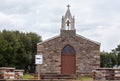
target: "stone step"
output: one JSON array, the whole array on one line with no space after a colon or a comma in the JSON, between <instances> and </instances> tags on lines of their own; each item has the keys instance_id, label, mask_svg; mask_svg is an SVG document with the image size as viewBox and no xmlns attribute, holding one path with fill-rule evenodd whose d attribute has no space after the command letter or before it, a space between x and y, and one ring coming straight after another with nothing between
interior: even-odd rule
<instances>
[{"instance_id":1,"label":"stone step","mask_svg":"<svg viewBox=\"0 0 120 81\"><path fill-rule=\"evenodd\" d=\"M76 75L67 75L55 74L43 74L42 76L41 74L41 79L76 79Z\"/></svg>"}]
</instances>

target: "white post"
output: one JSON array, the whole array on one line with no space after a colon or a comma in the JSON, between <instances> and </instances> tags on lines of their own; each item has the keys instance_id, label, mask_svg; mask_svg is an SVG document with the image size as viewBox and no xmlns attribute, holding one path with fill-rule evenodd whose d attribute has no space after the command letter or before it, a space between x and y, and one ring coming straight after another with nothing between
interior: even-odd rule
<instances>
[{"instance_id":1,"label":"white post","mask_svg":"<svg viewBox=\"0 0 120 81\"><path fill-rule=\"evenodd\" d=\"M35 64L39 65L38 66L38 80L40 80L40 66L43 62L43 58L42 54L38 54L40 55L36 55L35 58Z\"/></svg>"},{"instance_id":2,"label":"white post","mask_svg":"<svg viewBox=\"0 0 120 81\"><path fill-rule=\"evenodd\" d=\"M38 80L40 80L40 64L38 64L38 69L39 67L38 74Z\"/></svg>"}]
</instances>

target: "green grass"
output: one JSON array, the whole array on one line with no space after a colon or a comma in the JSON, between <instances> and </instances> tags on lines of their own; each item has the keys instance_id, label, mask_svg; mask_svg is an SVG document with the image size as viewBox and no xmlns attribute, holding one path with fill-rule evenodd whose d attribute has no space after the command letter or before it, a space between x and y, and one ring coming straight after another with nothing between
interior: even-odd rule
<instances>
[{"instance_id":1,"label":"green grass","mask_svg":"<svg viewBox=\"0 0 120 81\"><path fill-rule=\"evenodd\" d=\"M92 81L94 80L90 77L78 77L78 80L85 81Z\"/></svg>"},{"instance_id":2,"label":"green grass","mask_svg":"<svg viewBox=\"0 0 120 81\"><path fill-rule=\"evenodd\" d=\"M28 74L24 74L26 75L23 75L23 79L26 80L31 79L29 78L34 78L34 76Z\"/></svg>"}]
</instances>

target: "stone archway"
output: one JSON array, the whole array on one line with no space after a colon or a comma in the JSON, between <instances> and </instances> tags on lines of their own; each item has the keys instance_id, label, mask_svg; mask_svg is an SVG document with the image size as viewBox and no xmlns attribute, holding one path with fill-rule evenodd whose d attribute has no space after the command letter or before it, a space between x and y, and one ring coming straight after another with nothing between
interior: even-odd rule
<instances>
[{"instance_id":1,"label":"stone archway","mask_svg":"<svg viewBox=\"0 0 120 81\"><path fill-rule=\"evenodd\" d=\"M76 62L75 51L73 47L69 45L67 45L62 49L61 56L61 74L75 74L76 72Z\"/></svg>"}]
</instances>

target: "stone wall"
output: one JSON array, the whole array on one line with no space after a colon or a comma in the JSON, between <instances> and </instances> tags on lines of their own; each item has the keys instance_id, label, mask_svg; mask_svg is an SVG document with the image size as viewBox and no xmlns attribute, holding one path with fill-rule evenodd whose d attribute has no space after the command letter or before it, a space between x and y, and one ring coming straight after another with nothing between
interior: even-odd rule
<instances>
[{"instance_id":1,"label":"stone wall","mask_svg":"<svg viewBox=\"0 0 120 81\"><path fill-rule=\"evenodd\" d=\"M120 81L120 80L93 80L96 81Z\"/></svg>"},{"instance_id":2,"label":"stone wall","mask_svg":"<svg viewBox=\"0 0 120 81\"><path fill-rule=\"evenodd\" d=\"M120 69L110 68L99 68L95 70L93 70L92 76L93 74L93 79L96 80L120 80Z\"/></svg>"},{"instance_id":3,"label":"stone wall","mask_svg":"<svg viewBox=\"0 0 120 81\"><path fill-rule=\"evenodd\" d=\"M70 45L75 49L76 53L76 74L85 73L91 73L92 70L98 68L99 68L100 64L100 44L96 42L90 40L82 36L78 35L76 35L74 30L69 31L63 30L65 31L61 31L62 33L61 35L53 38L49 40L39 43L38 42L37 49L37 54L43 54L43 63L40 68L41 73L59 73L60 75L61 71L61 51L63 48L65 46L69 44ZM38 66L36 67L37 71L39 70Z\"/></svg>"},{"instance_id":4,"label":"stone wall","mask_svg":"<svg viewBox=\"0 0 120 81\"><path fill-rule=\"evenodd\" d=\"M58 80L0 80L1 81L74 81L72 80L60 80L56 79ZM120 81L118 80L93 80L96 81Z\"/></svg>"},{"instance_id":5,"label":"stone wall","mask_svg":"<svg viewBox=\"0 0 120 81\"><path fill-rule=\"evenodd\" d=\"M20 70L16 69L13 67L0 67L0 79L9 79L9 80L12 79L20 79L18 80L22 79L24 70ZM0 81L1 81L2 80L0 80Z\"/></svg>"},{"instance_id":6,"label":"stone wall","mask_svg":"<svg viewBox=\"0 0 120 81\"><path fill-rule=\"evenodd\" d=\"M49 79L47 80L0 80L1 81L73 81L71 80L67 80L55 79Z\"/></svg>"}]
</instances>

